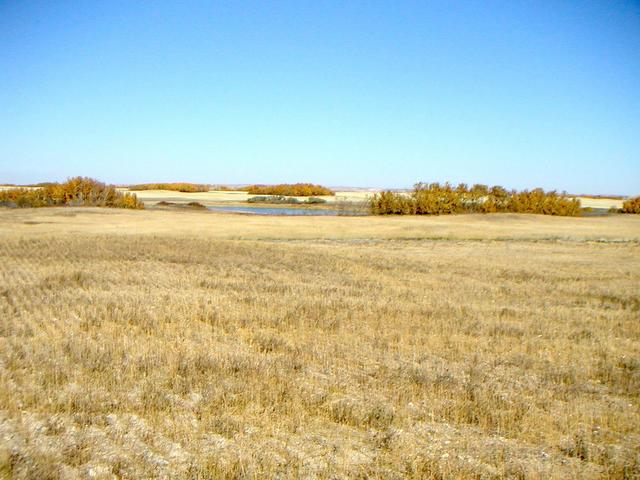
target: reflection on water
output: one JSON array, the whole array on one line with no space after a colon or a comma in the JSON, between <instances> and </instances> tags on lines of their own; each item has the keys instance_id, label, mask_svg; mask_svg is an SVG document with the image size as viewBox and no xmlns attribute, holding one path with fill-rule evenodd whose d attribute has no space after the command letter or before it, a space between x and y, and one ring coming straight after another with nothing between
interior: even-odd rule
<instances>
[{"instance_id":1,"label":"reflection on water","mask_svg":"<svg viewBox=\"0 0 640 480\"><path fill-rule=\"evenodd\" d=\"M340 210L320 209L290 208L252 207L254 206L223 206L221 207L208 207L210 210L226 212L241 213L245 214L268 215L293 216L328 216L347 215L351 216L363 214L361 212Z\"/></svg>"}]
</instances>

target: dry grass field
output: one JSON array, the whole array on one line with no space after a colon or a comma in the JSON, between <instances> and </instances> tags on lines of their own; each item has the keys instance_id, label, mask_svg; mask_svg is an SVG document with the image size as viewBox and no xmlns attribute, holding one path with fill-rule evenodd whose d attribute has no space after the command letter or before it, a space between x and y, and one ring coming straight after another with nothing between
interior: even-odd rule
<instances>
[{"instance_id":1,"label":"dry grass field","mask_svg":"<svg viewBox=\"0 0 640 480\"><path fill-rule=\"evenodd\" d=\"M212 479L310 478L451 479L640 478L640 217L564 218L518 215L466 215L432 218L257 217L199 212L105 210L96 208L0 209L0 478L31 479L117 478Z\"/></svg>"},{"instance_id":2,"label":"dry grass field","mask_svg":"<svg viewBox=\"0 0 640 480\"><path fill-rule=\"evenodd\" d=\"M621 199L600 198L584 197L574 197L579 199L583 208L606 209L615 208L613 209L618 209L622 208L623 200Z\"/></svg>"}]
</instances>

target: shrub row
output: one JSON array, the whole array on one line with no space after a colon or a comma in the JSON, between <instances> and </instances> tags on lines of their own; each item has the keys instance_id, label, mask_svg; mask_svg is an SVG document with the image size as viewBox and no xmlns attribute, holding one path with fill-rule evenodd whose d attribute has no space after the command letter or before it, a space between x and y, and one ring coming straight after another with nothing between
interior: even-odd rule
<instances>
[{"instance_id":1,"label":"shrub row","mask_svg":"<svg viewBox=\"0 0 640 480\"><path fill-rule=\"evenodd\" d=\"M269 196L256 196L252 197L247 200L248 203L259 203L282 204L319 204L326 203L326 200L321 198L315 197L310 197L304 200L300 200L296 198L288 197L281 195L273 195Z\"/></svg>"},{"instance_id":2,"label":"shrub row","mask_svg":"<svg viewBox=\"0 0 640 480\"><path fill-rule=\"evenodd\" d=\"M120 208L143 209L144 205L134 194L119 192L115 186L105 184L89 178L76 177L69 179L63 183L53 183L37 188L17 188L0 191L0 204L13 205L20 207L73 206L96 206Z\"/></svg>"},{"instance_id":3,"label":"shrub row","mask_svg":"<svg viewBox=\"0 0 640 480\"><path fill-rule=\"evenodd\" d=\"M623 202L622 213L640 214L640 196L636 197L630 198Z\"/></svg>"},{"instance_id":4,"label":"shrub row","mask_svg":"<svg viewBox=\"0 0 640 480\"><path fill-rule=\"evenodd\" d=\"M240 189L246 191L250 194L259 195L272 195L295 196L331 196L336 194L333 191L326 187L308 183L298 183L296 184L262 185L253 185Z\"/></svg>"},{"instance_id":5,"label":"shrub row","mask_svg":"<svg viewBox=\"0 0 640 480\"><path fill-rule=\"evenodd\" d=\"M166 190L190 193L201 192L209 192L209 185L178 182L176 183L153 183L133 185L128 186L129 190Z\"/></svg>"},{"instance_id":6,"label":"shrub row","mask_svg":"<svg viewBox=\"0 0 640 480\"><path fill-rule=\"evenodd\" d=\"M546 192L541 189L535 189L531 191L508 191L502 187L496 186L490 188L485 185L477 184L470 188L465 183L454 187L447 183L443 185L436 183L427 184L417 183L411 193L398 193L390 191L384 191L374 195L370 202L371 213L380 215L393 214L434 215L462 213L492 213L497 212L532 213L552 215L573 216L580 215L581 210L579 200L569 198L554 191Z\"/></svg>"}]
</instances>

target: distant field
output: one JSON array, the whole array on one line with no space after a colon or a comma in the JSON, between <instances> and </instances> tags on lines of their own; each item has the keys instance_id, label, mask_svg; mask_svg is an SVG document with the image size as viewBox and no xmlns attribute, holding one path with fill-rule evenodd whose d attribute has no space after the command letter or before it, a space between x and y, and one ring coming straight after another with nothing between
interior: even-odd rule
<instances>
[{"instance_id":1,"label":"distant field","mask_svg":"<svg viewBox=\"0 0 640 480\"><path fill-rule=\"evenodd\" d=\"M527 215L467 215L421 218L313 218L251 217L203 212L105 210L97 208L0 209L0 478L181 478L185 479L278 478L378 478L383 479L506 478L638 478L640 469L640 217L562 218Z\"/></svg>"},{"instance_id":2,"label":"distant field","mask_svg":"<svg viewBox=\"0 0 640 480\"><path fill-rule=\"evenodd\" d=\"M614 208L618 209L622 208L623 199L596 198L584 197L575 197L580 199L581 205L584 208L605 209Z\"/></svg>"},{"instance_id":3,"label":"distant field","mask_svg":"<svg viewBox=\"0 0 640 480\"><path fill-rule=\"evenodd\" d=\"M138 197L145 202L154 203L161 201L183 202L190 201L197 201L207 205L231 202L246 202L248 198L254 196L242 191L216 191L192 193L185 193L162 190L146 190L144 191L134 191ZM354 202L364 201L370 192L350 192L336 192L334 196L322 196L328 203L345 201ZM294 197L303 201L307 197Z\"/></svg>"}]
</instances>

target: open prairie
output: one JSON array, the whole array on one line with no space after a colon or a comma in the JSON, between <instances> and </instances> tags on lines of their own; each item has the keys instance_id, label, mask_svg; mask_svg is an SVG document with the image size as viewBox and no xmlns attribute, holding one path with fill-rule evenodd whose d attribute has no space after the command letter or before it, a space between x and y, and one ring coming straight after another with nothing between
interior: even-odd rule
<instances>
[{"instance_id":1,"label":"open prairie","mask_svg":"<svg viewBox=\"0 0 640 480\"><path fill-rule=\"evenodd\" d=\"M92 208L0 209L0 477L21 479L126 478L252 479L265 478L497 479L506 478L639 478L640 468L640 218L632 216L568 218L508 214L435 217L258 217L206 212L132 211Z\"/></svg>"}]
</instances>

